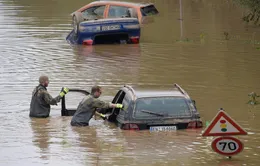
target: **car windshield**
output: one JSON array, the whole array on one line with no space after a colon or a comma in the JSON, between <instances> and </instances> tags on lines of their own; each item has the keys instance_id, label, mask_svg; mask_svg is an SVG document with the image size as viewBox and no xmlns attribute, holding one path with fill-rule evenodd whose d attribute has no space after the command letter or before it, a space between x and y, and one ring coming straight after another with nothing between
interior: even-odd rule
<instances>
[{"instance_id":1,"label":"car windshield","mask_svg":"<svg viewBox=\"0 0 260 166\"><path fill-rule=\"evenodd\" d=\"M141 11L142 15L145 16L155 15L158 14L158 10L156 9L154 5L151 5L143 7L142 6Z\"/></svg>"},{"instance_id":2,"label":"car windshield","mask_svg":"<svg viewBox=\"0 0 260 166\"><path fill-rule=\"evenodd\" d=\"M144 118L153 116L153 117L157 116L158 117L184 117L191 116L191 112L188 103L187 99L180 97L149 97L145 98L141 98L137 99L136 105L134 113L134 116L138 118Z\"/></svg>"}]
</instances>

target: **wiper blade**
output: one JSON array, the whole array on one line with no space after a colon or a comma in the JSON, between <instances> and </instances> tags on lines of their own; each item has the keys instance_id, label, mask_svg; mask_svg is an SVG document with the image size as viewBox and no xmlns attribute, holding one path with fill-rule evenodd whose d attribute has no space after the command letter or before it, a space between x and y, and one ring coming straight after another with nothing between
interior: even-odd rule
<instances>
[{"instance_id":1,"label":"wiper blade","mask_svg":"<svg viewBox=\"0 0 260 166\"><path fill-rule=\"evenodd\" d=\"M166 116L163 114L154 112L146 110L141 110L139 111L143 112L155 115L160 116Z\"/></svg>"}]
</instances>

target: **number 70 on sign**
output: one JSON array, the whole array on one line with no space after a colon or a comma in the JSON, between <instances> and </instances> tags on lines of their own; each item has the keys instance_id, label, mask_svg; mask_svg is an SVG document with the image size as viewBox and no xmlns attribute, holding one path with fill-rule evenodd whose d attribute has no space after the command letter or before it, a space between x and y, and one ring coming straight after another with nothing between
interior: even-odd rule
<instances>
[{"instance_id":1,"label":"number 70 on sign","mask_svg":"<svg viewBox=\"0 0 260 166\"><path fill-rule=\"evenodd\" d=\"M243 145L241 141L233 137L226 136L224 137L219 137L213 140L212 144L211 145L212 149L216 152L222 155L229 156L231 156L240 153L243 149Z\"/></svg>"},{"instance_id":2,"label":"number 70 on sign","mask_svg":"<svg viewBox=\"0 0 260 166\"><path fill-rule=\"evenodd\" d=\"M221 145L222 147L222 151L233 151L237 149L237 144L234 142L230 142L224 141L222 142L218 142L220 147Z\"/></svg>"}]
</instances>

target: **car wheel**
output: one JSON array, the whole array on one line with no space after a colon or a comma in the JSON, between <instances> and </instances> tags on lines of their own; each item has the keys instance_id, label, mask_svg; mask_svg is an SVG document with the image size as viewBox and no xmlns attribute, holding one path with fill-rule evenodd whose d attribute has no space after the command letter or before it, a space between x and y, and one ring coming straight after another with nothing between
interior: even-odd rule
<instances>
[{"instance_id":1,"label":"car wheel","mask_svg":"<svg viewBox=\"0 0 260 166\"><path fill-rule=\"evenodd\" d=\"M73 16L73 27L75 35L76 36L78 36L79 26L79 25L83 20L84 22L84 19L82 15L83 14L79 12L75 12Z\"/></svg>"}]
</instances>

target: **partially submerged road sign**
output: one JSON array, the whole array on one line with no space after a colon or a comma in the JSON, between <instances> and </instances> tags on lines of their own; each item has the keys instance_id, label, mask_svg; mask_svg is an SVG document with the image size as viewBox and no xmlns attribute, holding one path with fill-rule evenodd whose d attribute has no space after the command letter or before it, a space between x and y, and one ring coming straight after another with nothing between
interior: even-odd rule
<instances>
[{"instance_id":1,"label":"partially submerged road sign","mask_svg":"<svg viewBox=\"0 0 260 166\"><path fill-rule=\"evenodd\" d=\"M207 128L206 128L202 134L202 136L219 136L236 135L247 135L247 132L234 121L227 113L222 110L221 109L218 113Z\"/></svg>"},{"instance_id":2,"label":"partially submerged road sign","mask_svg":"<svg viewBox=\"0 0 260 166\"><path fill-rule=\"evenodd\" d=\"M239 140L233 137L227 136L222 136L224 137L219 137L213 140L213 141L211 145L212 149L216 152L222 155L229 156L231 156L240 153L243 149L243 143Z\"/></svg>"}]
</instances>

